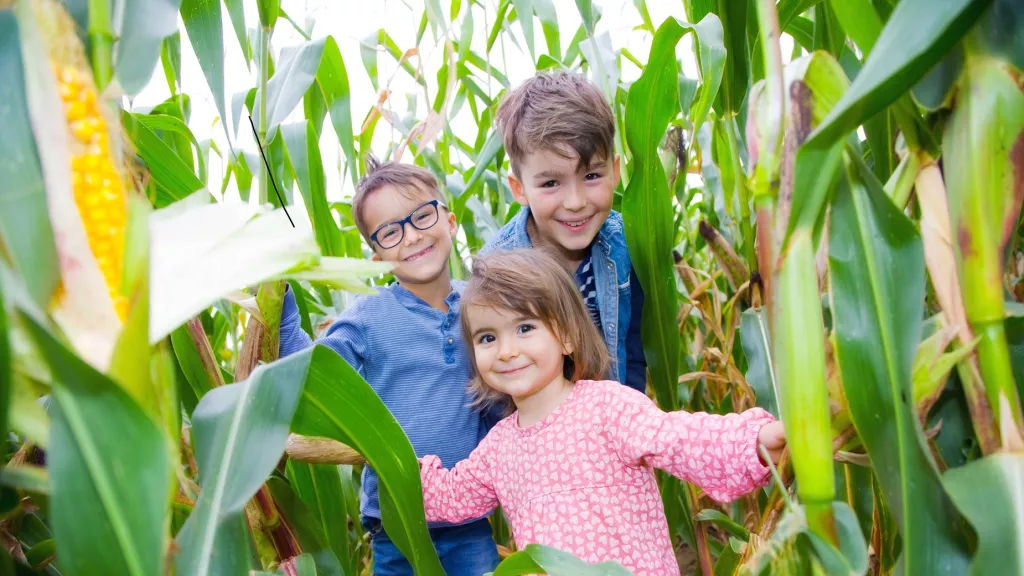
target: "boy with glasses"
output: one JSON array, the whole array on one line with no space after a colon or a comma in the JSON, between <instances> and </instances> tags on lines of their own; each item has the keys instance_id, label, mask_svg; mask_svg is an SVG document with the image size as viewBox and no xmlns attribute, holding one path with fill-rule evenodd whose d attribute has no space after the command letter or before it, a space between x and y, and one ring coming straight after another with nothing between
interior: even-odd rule
<instances>
[{"instance_id":1,"label":"boy with glasses","mask_svg":"<svg viewBox=\"0 0 1024 576\"><path fill-rule=\"evenodd\" d=\"M360 297L340 314L318 343L334 349L370 384L404 429L417 455L439 454L446 467L468 457L488 429L467 386L473 368L462 340L459 318L460 296L465 283L450 280L449 259L457 224L433 175L421 167L393 162L380 164L371 156L366 175L359 181L351 206L356 226L373 250L373 260L393 262L396 284L377 288L378 296ZM476 576L495 569L499 559L489 522L483 517L459 525L429 524L430 533L446 574ZM371 534L374 575L413 574L411 566L384 531L380 519L377 474L367 465L362 474L361 512L363 525ZM280 354L281 358L314 344L302 328L293 293L289 290L285 294L280 331Z\"/></svg>"}]
</instances>

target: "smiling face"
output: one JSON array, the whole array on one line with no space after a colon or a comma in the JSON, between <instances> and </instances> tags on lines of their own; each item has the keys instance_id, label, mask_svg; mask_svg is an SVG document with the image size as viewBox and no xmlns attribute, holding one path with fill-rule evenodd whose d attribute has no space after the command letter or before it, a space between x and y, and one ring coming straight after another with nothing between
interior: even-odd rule
<instances>
[{"instance_id":1,"label":"smiling face","mask_svg":"<svg viewBox=\"0 0 1024 576\"><path fill-rule=\"evenodd\" d=\"M370 241L374 254L374 259L397 263L393 273L402 284L426 284L448 275L448 261L451 251L453 239L457 229L455 216L439 203L437 207L437 223L425 230L419 230L408 222L404 223L404 235L398 244L386 249L376 242ZM435 198L424 190L417 193L407 193L392 185L385 185L373 191L361 209L367 229L371 234L387 224L404 219L420 209L429 211L429 207L422 206ZM382 237L386 232L382 231L378 236L387 245L391 244Z\"/></svg>"},{"instance_id":2,"label":"smiling face","mask_svg":"<svg viewBox=\"0 0 1024 576\"><path fill-rule=\"evenodd\" d=\"M513 398L517 405L532 397L542 397L552 392L549 388L560 389L567 385L563 372L565 357L573 352L571 343L562 341L554 331L537 318L532 318L510 310L473 304L463 312L472 329L472 346L478 373L486 385Z\"/></svg>"},{"instance_id":3,"label":"smiling face","mask_svg":"<svg viewBox=\"0 0 1024 576\"><path fill-rule=\"evenodd\" d=\"M557 248L572 262L579 262L609 215L620 174L618 156L611 161L601 157L594 157L588 166L580 166L578 153L566 144L557 144L558 151L540 148L526 155L515 174L509 175L509 183L516 200L530 209L537 236L533 241L535 245L549 245Z\"/></svg>"}]
</instances>

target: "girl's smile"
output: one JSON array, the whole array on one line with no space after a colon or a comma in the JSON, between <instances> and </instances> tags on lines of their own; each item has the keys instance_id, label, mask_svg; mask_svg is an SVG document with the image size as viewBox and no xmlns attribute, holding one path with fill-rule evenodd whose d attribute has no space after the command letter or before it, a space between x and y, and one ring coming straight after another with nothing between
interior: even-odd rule
<instances>
[{"instance_id":1,"label":"girl's smile","mask_svg":"<svg viewBox=\"0 0 1024 576\"><path fill-rule=\"evenodd\" d=\"M571 353L571 346L561 340L555 332L539 319L527 317L513 311L487 306L471 305L463 312L472 329L473 349L479 375L488 386L512 397L518 409L520 425L525 427L552 412L567 395L573 385L563 377L564 356Z\"/></svg>"}]
</instances>

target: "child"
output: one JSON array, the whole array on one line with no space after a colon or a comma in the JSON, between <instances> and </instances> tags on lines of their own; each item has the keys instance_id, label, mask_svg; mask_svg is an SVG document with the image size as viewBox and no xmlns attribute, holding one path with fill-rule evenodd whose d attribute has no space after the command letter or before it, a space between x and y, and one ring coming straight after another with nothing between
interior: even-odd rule
<instances>
[{"instance_id":1,"label":"child","mask_svg":"<svg viewBox=\"0 0 1024 576\"><path fill-rule=\"evenodd\" d=\"M498 252L477 261L463 296L463 335L470 346L477 375L471 386L481 402L513 403L517 411L499 422L468 458L447 471L435 455L420 459L427 520L458 521L487 513L500 503L508 517L517 547L536 542L565 550L590 563L612 559L639 575L679 574L654 469L662 469L703 488L715 501L730 501L767 483L769 471L759 458L757 446L763 443L775 462L786 444L782 425L760 407L725 416L682 412L663 413L646 395L614 382L592 380L604 373L608 356L572 279L557 258L534 249Z\"/></svg>"},{"instance_id":2,"label":"child","mask_svg":"<svg viewBox=\"0 0 1024 576\"><path fill-rule=\"evenodd\" d=\"M527 248L535 245L553 247L575 274L577 284L589 312L605 342L610 356L609 377L642 392L646 390L646 366L640 332L643 292L630 261L621 215L611 209L620 174L619 159L614 153L615 122L612 111L601 92L582 75L563 71L552 74L540 73L509 93L500 105L495 119L513 170L507 178L514 197L524 207L484 246L481 255L497 249Z\"/></svg>"},{"instance_id":3,"label":"child","mask_svg":"<svg viewBox=\"0 0 1024 576\"><path fill-rule=\"evenodd\" d=\"M373 249L373 259L394 262L397 284L379 288L376 296L361 297L343 311L318 343L334 349L370 384L401 425L418 454L436 454L448 465L468 457L486 431L479 412L470 406L473 399L464 386L471 376L471 367L459 328L460 295L464 283L451 281L448 265L457 224L433 175L421 167L396 163L379 164L372 158L352 200L352 212L357 228ZM486 513L462 518L456 525L432 524L429 530L447 575L477 576L494 569L499 559ZM374 575L413 574L410 565L381 527L377 474L367 465L362 476L361 512L364 527L371 533ZM312 345L309 336L302 330L293 292L287 291L282 312L280 350L282 357Z\"/></svg>"}]
</instances>

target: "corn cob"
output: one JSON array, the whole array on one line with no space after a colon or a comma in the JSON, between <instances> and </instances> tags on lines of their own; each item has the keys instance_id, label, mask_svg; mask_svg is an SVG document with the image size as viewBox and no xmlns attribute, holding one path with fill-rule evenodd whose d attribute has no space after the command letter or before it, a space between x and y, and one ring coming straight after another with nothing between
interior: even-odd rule
<instances>
[{"instance_id":1,"label":"corn cob","mask_svg":"<svg viewBox=\"0 0 1024 576\"><path fill-rule=\"evenodd\" d=\"M45 0L34 3L34 12L48 52L47 57L57 82L57 90L64 109L68 133L71 185L75 205L85 230L89 251L95 259L118 317L123 322L127 314L128 300L121 292L127 212L126 187L112 151L110 129L115 124L108 121L99 98L83 47L75 31L74 22L60 5L52 0ZM57 293L58 300L63 297L63 291L70 288L62 284Z\"/></svg>"}]
</instances>

